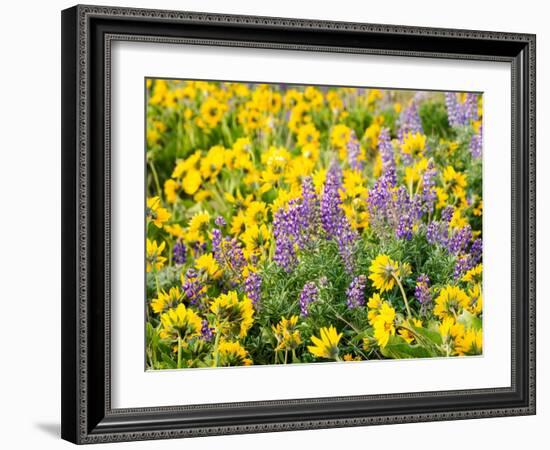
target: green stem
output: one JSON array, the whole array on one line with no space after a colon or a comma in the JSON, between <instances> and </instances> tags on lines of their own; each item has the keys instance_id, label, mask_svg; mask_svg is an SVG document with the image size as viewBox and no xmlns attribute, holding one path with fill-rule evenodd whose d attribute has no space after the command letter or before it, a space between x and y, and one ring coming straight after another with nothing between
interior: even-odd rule
<instances>
[{"instance_id":1,"label":"green stem","mask_svg":"<svg viewBox=\"0 0 550 450\"><path fill-rule=\"evenodd\" d=\"M324 303L330 308L337 318L352 328L356 333L360 333L360 330L359 330L352 324L345 319L329 304L325 302L322 303Z\"/></svg>"},{"instance_id":2,"label":"green stem","mask_svg":"<svg viewBox=\"0 0 550 450\"><path fill-rule=\"evenodd\" d=\"M152 160L150 160L149 163L155 184L157 191L158 197L162 197L163 192L161 189L158 174Z\"/></svg>"},{"instance_id":3,"label":"green stem","mask_svg":"<svg viewBox=\"0 0 550 450\"><path fill-rule=\"evenodd\" d=\"M350 340L348 340L348 344L352 346L355 350L358 353L366 360L368 360L368 358L366 354L356 345Z\"/></svg>"},{"instance_id":4,"label":"green stem","mask_svg":"<svg viewBox=\"0 0 550 450\"><path fill-rule=\"evenodd\" d=\"M408 319L412 317L407 298L402 284L397 276L392 271L392 275L399 287L404 301L408 317Z\"/></svg>"},{"instance_id":5,"label":"green stem","mask_svg":"<svg viewBox=\"0 0 550 450\"><path fill-rule=\"evenodd\" d=\"M219 347L220 333L221 332L217 331L215 340L214 345L214 358L212 367L218 367L219 359Z\"/></svg>"},{"instance_id":6,"label":"green stem","mask_svg":"<svg viewBox=\"0 0 550 450\"><path fill-rule=\"evenodd\" d=\"M157 293L157 298L160 294L160 285L158 277L158 272L157 274L156 268L154 271L155 281Z\"/></svg>"},{"instance_id":7,"label":"green stem","mask_svg":"<svg viewBox=\"0 0 550 450\"><path fill-rule=\"evenodd\" d=\"M182 361L181 342L181 338L178 334L178 339L177 362L177 367L179 370L182 366Z\"/></svg>"}]
</instances>

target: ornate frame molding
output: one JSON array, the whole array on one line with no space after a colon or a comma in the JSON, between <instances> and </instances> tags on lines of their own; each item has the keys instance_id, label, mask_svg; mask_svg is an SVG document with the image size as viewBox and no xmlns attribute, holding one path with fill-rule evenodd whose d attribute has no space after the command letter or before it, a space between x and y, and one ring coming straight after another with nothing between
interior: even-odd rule
<instances>
[{"instance_id":1,"label":"ornate frame molding","mask_svg":"<svg viewBox=\"0 0 550 450\"><path fill-rule=\"evenodd\" d=\"M535 35L522 34L263 17L242 16L90 6L77 6L63 12L63 228L63 394L62 433L64 438L79 443L90 443L323 428L535 414L535 77ZM280 408L293 405L321 405L349 401L347 397L186 407L152 408L112 410L110 400L110 57L111 43L116 40L217 45L423 57L504 61L512 63L513 114L512 127L513 179L513 246L520 254L513 258L513 274L519 261L524 272L513 277L512 290L528 294L516 300L526 304L519 318L514 307L512 313L514 341L517 331L525 342L514 342L512 384L510 388L354 397L353 400L376 401L395 399L410 404L429 395L434 398L454 397L467 399L479 395L517 395L515 403L510 400L504 407L497 403L482 408L466 405L463 409L424 411L384 414L374 412L359 416L334 417L328 416L304 420L280 420L203 426L183 420L174 426L167 421L167 414L183 414L191 408L202 410L206 416L209 409L265 407ZM245 29L256 40L161 36L119 30L127 22L139 27L155 23L183 29L188 26L224 32L234 27ZM376 38L376 46L345 46L327 43L277 42L263 40L262 30L273 36L277 33L328 32L336 35L335 44L350 35ZM103 345L104 366L101 404L95 404L90 398L98 393L98 384L90 379L98 357L90 354L91 346ZM97 131L97 107L94 103L99 84L103 84L101 104L104 123ZM102 251L98 256L92 246L93 232L101 229L99 221L103 221ZM458 43L459 51L444 53L437 45L442 40ZM415 41L400 48L391 48L383 43L390 38ZM103 271L103 289L98 298L93 281ZM493 53L483 52L480 46L484 43L498 43ZM103 145L103 158L96 164L96 154L98 142ZM103 311L100 324L92 316ZM524 346L519 359L515 356L520 344ZM104 220L97 217L98 209L105 211ZM103 27L100 31L94 28L100 21ZM412 48L420 42L422 50ZM102 297L104 303L92 302Z\"/></svg>"}]
</instances>

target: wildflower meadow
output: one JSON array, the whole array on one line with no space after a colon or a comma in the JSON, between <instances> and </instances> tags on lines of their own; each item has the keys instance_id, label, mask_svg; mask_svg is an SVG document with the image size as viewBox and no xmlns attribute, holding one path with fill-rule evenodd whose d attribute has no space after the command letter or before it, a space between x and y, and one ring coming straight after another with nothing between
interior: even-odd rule
<instances>
[{"instance_id":1,"label":"wildflower meadow","mask_svg":"<svg viewBox=\"0 0 550 450\"><path fill-rule=\"evenodd\" d=\"M319 86L146 79L146 105L146 368L165 369L437 357L460 357L482 354L482 95L474 93L436 92Z\"/></svg>"}]
</instances>

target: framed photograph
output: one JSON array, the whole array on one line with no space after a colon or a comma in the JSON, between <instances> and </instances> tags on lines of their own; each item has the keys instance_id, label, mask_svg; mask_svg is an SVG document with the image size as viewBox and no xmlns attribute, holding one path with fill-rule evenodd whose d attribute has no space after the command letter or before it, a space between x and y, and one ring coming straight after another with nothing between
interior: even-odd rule
<instances>
[{"instance_id":1,"label":"framed photograph","mask_svg":"<svg viewBox=\"0 0 550 450\"><path fill-rule=\"evenodd\" d=\"M76 444L535 414L535 35L89 6L77 6L62 12L62 437Z\"/></svg>"}]
</instances>

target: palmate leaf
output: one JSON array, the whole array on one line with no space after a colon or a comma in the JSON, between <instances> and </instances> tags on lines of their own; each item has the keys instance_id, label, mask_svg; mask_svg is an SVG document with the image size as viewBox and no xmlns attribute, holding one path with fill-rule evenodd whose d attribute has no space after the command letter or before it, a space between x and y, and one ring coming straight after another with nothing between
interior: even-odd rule
<instances>
[{"instance_id":1,"label":"palmate leaf","mask_svg":"<svg viewBox=\"0 0 550 450\"><path fill-rule=\"evenodd\" d=\"M383 356L394 359L417 358L424 358L438 356L435 352L431 351L427 348L419 344L411 345L401 338L397 336L391 336L388 343L385 347L380 349Z\"/></svg>"}]
</instances>

